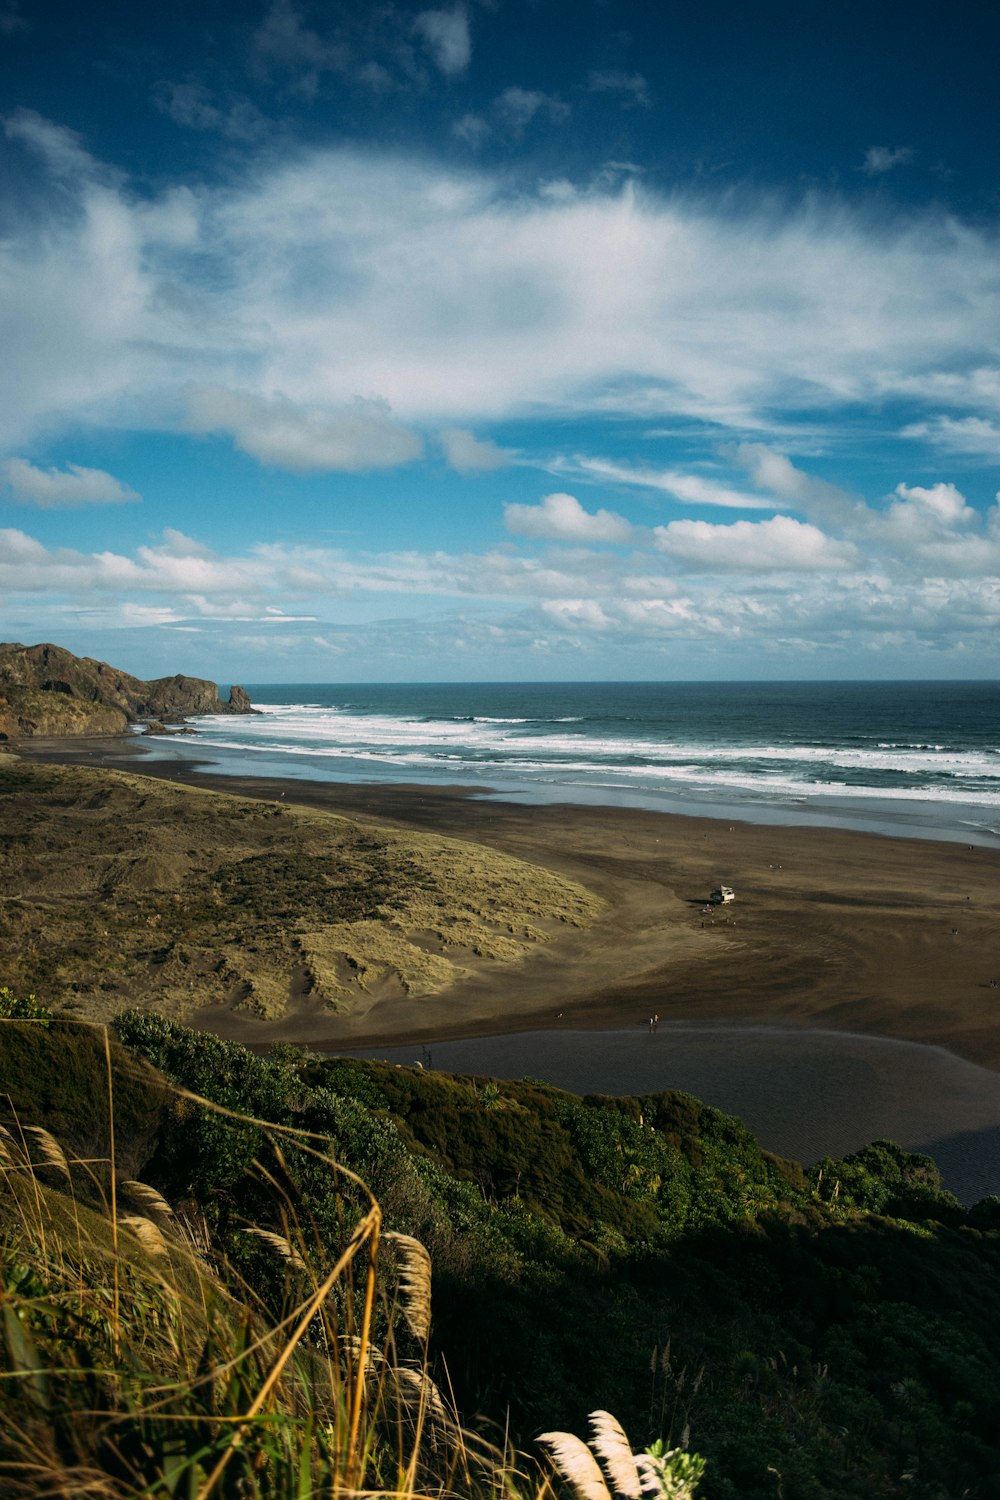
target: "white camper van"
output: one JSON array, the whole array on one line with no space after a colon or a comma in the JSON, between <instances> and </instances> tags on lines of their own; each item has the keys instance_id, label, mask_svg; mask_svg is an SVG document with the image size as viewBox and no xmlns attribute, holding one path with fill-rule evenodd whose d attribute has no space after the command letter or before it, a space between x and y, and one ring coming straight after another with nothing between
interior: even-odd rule
<instances>
[{"instance_id":1,"label":"white camper van","mask_svg":"<svg viewBox=\"0 0 1000 1500\"><path fill-rule=\"evenodd\" d=\"M735 893L733 889L724 885L720 885L711 892L710 899L711 904L716 905L730 904L735 902Z\"/></svg>"}]
</instances>

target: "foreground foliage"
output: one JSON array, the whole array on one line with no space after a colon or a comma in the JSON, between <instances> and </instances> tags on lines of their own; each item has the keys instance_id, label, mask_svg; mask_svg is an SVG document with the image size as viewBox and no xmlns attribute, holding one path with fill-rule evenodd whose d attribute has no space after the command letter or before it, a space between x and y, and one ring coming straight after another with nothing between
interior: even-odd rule
<instances>
[{"instance_id":1,"label":"foreground foliage","mask_svg":"<svg viewBox=\"0 0 1000 1500\"><path fill-rule=\"evenodd\" d=\"M324 1313L298 1345L302 1385L290 1407L301 1471L301 1437L344 1406L329 1368L329 1349L360 1335L368 1306L370 1347L393 1368L410 1369L422 1391L453 1390L464 1436L434 1468L428 1446L387 1441L401 1426L396 1397L366 1427L367 1482L393 1487L402 1461L426 1489L522 1484L505 1468L472 1476L473 1433L494 1442L506 1422L522 1447L547 1428L581 1432L594 1407L614 1411L639 1446L701 1453L707 1464L700 1491L710 1500L992 1496L1000 1467L1000 1355L989 1330L1000 1322L1000 1204L990 1199L969 1212L939 1186L933 1163L885 1142L810 1172L762 1153L742 1125L682 1094L580 1100L539 1083L456 1078L380 1064L311 1058L286 1047L266 1058L138 1011L118 1019L120 1045L112 1049L118 1159L199 1229L217 1292L192 1295L169 1371L186 1393L193 1370L229 1365L240 1326L279 1326L298 1296L337 1261L372 1211L372 1192L388 1230L404 1237L382 1253L378 1300L349 1276L332 1289ZM49 1122L57 1095L59 1140L78 1157L108 1157L107 1110L98 1106L105 1056L99 1036L58 1021L0 1028L1 1091L9 1093L13 1120ZM31 1294L37 1304L57 1306L46 1369L92 1347L49 1287ZM398 1316L420 1278L403 1246L424 1245L434 1261L434 1318ZM247 1456L240 1483L258 1485L281 1465L264 1443L257 1469ZM344 1481L344 1429L330 1446L328 1480ZM132 1291L120 1298L121 1317L147 1317ZM32 1383L23 1381L13 1427L23 1428ZM206 1354L209 1303L219 1341ZM86 1449L86 1463L108 1464L104 1449ZM198 1421L226 1425L218 1405ZM138 1324L128 1347L147 1347ZM115 1391L129 1385L116 1365ZM331 1157L357 1176L334 1172ZM90 1268L74 1284L93 1285Z\"/></svg>"}]
</instances>

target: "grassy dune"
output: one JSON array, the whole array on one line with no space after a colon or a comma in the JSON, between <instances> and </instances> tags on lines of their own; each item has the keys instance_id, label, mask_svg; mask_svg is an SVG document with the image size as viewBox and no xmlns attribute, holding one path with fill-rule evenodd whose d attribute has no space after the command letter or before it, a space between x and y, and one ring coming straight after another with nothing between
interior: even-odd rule
<instances>
[{"instance_id":1,"label":"grassy dune","mask_svg":"<svg viewBox=\"0 0 1000 1500\"><path fill-rule=\"evenodd\" d=\"M6 982L93 1018L108 1018L128 1002L180 1019L209 1003L273 1020L291 1006L350 1012L392 995L420 996L445 990L482 964L515 964L567 926L584 927L602 910L599 899L571 880L498 852L436 835L395 831L325 813L190 788L117 771L30 765L6 756L0 764L0 966Z\"/></svg>"}]
</instances>

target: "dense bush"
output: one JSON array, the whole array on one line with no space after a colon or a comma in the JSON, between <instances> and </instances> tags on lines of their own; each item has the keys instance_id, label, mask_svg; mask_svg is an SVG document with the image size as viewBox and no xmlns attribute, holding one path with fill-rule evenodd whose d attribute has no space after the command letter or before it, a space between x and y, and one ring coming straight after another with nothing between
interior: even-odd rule
<instances>
[{"instance_id":1,"label":"dense bush","mask_svg":"<svg viewBox=\"0 0 1000 1500\"><path fill-rule=\"evenodd\" d=\"M117 1022L121 1043L193 1093L258 1119L315 1133L319 1158L252 1123L233 1121L190 1101L161 1098L154 1132L146 1131L145 1178L172 1197L199 1204L221 1246L268 1305L283 1295L284 1279L244 1231L250 1225L281 1232L290 1215L306 1226L321 1259L340 1249L365 1206L349 1182L337 1184L328 1155L361 1174L377 1194L388 1226L424 1240L434 1257L435 1296L431 1356L443 1362L467 1421L510 1422L522 1442L550 1426L580 1431L595 1406L616 1411L636 1440L677 1442L686 1431L707 1460L706 1500L841 1500L864 1496L987 1499L1000 1469L1000 1354L989 1330L1000 1325L1000 1220L994 1199L967 1213L940 1185L932 1163L885 1141L810 1173L762 1153L743 1125L683 1094L581 1100L534 1081L499 1083L373 1063L314 1058L285 1047L266 1057L133 1011ZM56 1050L79 1047L60 1026L32 1032L38 1078L60 1071ZM125 1096L125 1053L115 1054Z\"/></svg>"}]
</instances>

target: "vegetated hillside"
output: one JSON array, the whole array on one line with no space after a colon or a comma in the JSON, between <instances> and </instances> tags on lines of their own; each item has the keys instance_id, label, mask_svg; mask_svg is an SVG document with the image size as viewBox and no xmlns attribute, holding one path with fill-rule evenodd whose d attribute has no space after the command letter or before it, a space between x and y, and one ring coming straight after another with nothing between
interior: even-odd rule
<instances>
[{"instance_id":1,"label":"vegetated hillside","mask_svg":"<svg viewBox=\"0 0 1000 1500\"><path fill-rule=\"evenodd\" d=\"M293 1006L299 1016L360 1009L385 996L419 995L444 990L476 965L516 962L561 931L590 922L602 903L576 883L496 851L435 835L397 832L322 812L172 785L164 781L102 769L38 766L0 757L0 975L18 991L32 991L90 1019L105 1019L140 994L146 1006L181 1019L207 1004L271 1020Z\"/></svg>"},{"instance_id":2,"label":"vegetated hillside","mask_svg":"<svg viewBox=\"0 0 1000 1500\"><path fill-rule=\"evenodd\" d=\"M216 683L179 674L150 681L140 680L101 661L78 657L61 647L46 643L29 647L16 643L0 643L0 742L40 736L121 734L128 724L146 720L182 718L187 715L254 712L244 689L233 687L229 701L221 701Z\"/></svg>"},{"instance_id":3,"label":"vegetated hillside","mask_svg":"<svg viewBox=\"0 0 1000 1500\"><path fill-rule=\"evenodd\" d=\"M418 1238L434 1257L432 1356L453 1386L466 1422L510 1421L522 1443L553 1426L581 1432L586 1413L600 1406L619 1415L637 1446L661 1435L675 1444L685 1439L709 1461L702 1492L710 1500L841 1500L845 1497L992 1497L1000 1459L1000 1205L992 1199L967 1212L939 1186L933 1163L884 1142L810 1172L762 1153L741 1123L676 1092L636 1099L576 1098L539 1083L458 1078L377 1064L311 1058L286 1047L267 1059L148 1014L129 1012L116 1025L126 1049L193 1091L241 1113L312 1132L371 1186L390 1228ZM246 1228L270 1230L331 1265L367 1206L363 1195L336 1187L328 1163L251 1124L234 1122L186 1101L158 1105L119 1051L114 1094L136 1117L119 1137L146 1182L205 1216L214 1248L272 1309L280 1309L288 1288L289 1264ZM81 1080L62 1100L59 1124L67 1144L93 1152L97 1105L87 1078L64 1062L82 1043L70 1023L0 1029L1 1084L23 1121L51 1108L37 1081L64 1072ZM147 1102L128 1105L138 1087Z\"/></svg>"}]
</instances>

